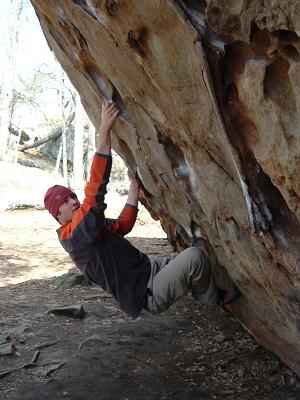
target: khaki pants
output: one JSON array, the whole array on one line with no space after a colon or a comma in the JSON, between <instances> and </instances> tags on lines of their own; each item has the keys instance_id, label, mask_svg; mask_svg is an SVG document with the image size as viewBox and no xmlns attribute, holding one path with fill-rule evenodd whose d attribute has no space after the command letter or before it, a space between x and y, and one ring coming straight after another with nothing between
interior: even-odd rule
<instances>
[{"instance_id":1,"label":"khaki pants","mask_svg":"<svg viewBox=\"0 0 300 400\"><path fill-rule=\"evenodd\" d=\"M147 301L144 308L152 314L160 313L167 310L169 306L184 295L190 292L202 303L212 305L217 304L217 294L209 260L201 249L197 247L191 247L182 252L174 258L170 257L151 261L151 273L148 285L149 292Z\"/></svg>"}]
</instances>

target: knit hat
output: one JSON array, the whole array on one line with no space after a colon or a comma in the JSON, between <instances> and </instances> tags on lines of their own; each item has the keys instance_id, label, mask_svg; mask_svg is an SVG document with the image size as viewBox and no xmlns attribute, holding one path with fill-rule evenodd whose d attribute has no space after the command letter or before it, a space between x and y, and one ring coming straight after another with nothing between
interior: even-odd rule
<instances>
[{"instance_id":1,"label":"knit hat","mask_svg":"<svg viewBox=\"0 0 300 400\"><path fill-rule=\"evenodd\" d=\"M55 186L49 188L46 193L44 199L44 204L46 208L52 216L57 220L57 216L58 212L60 206L67 197L71 195L76 195L73 191L68 188L64 186L58 185L53 185Z\"/></svg>"}]
</instances>

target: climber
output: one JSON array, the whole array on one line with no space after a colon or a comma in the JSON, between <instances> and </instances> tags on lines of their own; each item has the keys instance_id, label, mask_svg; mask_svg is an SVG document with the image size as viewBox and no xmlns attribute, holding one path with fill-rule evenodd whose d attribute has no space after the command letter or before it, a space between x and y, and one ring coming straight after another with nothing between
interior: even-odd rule
<instances>
[{"instance_id":1,"label":"climber","mask_svg":"<svg viewBox=\"0 0 300 400\"><path fill-rule=\"evenodd\" d=\"M234 288L227 290L217 290L214 281L209 260L204 253L197 247L188 248L175 257L168 257L158 260L150 260L147 255L141 252L123 237L131 231L135 223L138 211L139 183L137 179L132 176L127 201L118 219L114 220L105 218L104 213L106 206L104 199L112 165L110 132L119 114L119 110L111 100L102 106L101 123L96 135L97 145L91 169L90 179L85 188L85 198L81 205L76 194L67 187L56 185L48 189L44 199L45 206L51 214L61 225L57 231L60 243L69 254L74 263L90 280L99 285L115 297L121 309L134 318L138 316L143 308L153 314L159 313L168 309L170 305L189 291L201 302L212 305L220 303L228 304L236 300L239 294L238 290Z\"/></svg>"}]
</instances>

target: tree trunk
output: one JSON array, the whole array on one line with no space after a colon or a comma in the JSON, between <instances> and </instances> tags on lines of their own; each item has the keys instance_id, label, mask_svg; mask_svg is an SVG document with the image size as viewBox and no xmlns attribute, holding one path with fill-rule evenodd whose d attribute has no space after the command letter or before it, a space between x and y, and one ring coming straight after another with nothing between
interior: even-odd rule
<instances>
[{"instance_id":1,"label":"tree trunk","mask_svg":"<svg viewBox=\"0 0 300 400\"><path fill-rule=\"evenodd\" d=\"M63 166L63 173L64 181L66 186L69 186L68 178L67 161L67 146L66 129L65 108L64 103L65 99L64 90L64 73L62 70L61 87L60 95L61 99L61 105L62 125L62 146Z\"/></svg>"},{"instance_id":2,"label":"tree trunk","mask_svg":"<svg viewBox=\"0 0 300 400\"><path fill-rule=\"evenodd\" d=\"M1 105L1 111L0 134L0 158L4 159L7 152L8 141L9 135L9 128L11 117L11 104L13 96L13 86L18 42L18 36L20 28L20 18L22 10L23 5L23 1L20 1L18 5L15 18L14 27L11 38L11 50L6 68L5 69L5 78L3 83L3 87Z\"/></svg>"},{"instance_id":3,"label":"tree trunk","mask_svg":"<svg viewBox=\"0 0 300 400\"><path fill-rule=\"evenodd\" d=\"M55 169L54 172L56 174L58 174L59 170L60 162L61 162L62 150L62 144L61 142L57 156Z\"/></svg>"},{"instance_id":4,"label":"tree trunk","mask_svg":"<svg viewBox=\"0 0 300 400\"><path fill-rule=\"evenodd\" d=\"M95 152L96 147L95 142L95 129L93 125L89 119L88 126L89 124L88 133L88 146L87 150L86 167L86 179L89 180L90 176L90 171L93 159L93 156Z\"/></svg>"},{"instance_id":5,"label":"tree trunk","mask_svg":"<svg viewBox=\"0 0 300 400\"><path fill-rule=\"evenodd\" d=\"M21 128L18 132L18 134L16 140L14 151L14 163L17 164L18 160L18 151L21 138L22 130Z\"/></svg>"},{"instance_id":6,"label":"tree trunk","mask_svg":"<svg viewBox=\"0 0 300 400\"><path fill-rule=\"evenodd\" d=\"M74 190L78 190L82 189L83 185L83 136L85 121L85 113L81 103L80 95L77 93L76 97L75 120L74 138L73 157L73 163L74 185Z\"/></svg>"}]
</instances>

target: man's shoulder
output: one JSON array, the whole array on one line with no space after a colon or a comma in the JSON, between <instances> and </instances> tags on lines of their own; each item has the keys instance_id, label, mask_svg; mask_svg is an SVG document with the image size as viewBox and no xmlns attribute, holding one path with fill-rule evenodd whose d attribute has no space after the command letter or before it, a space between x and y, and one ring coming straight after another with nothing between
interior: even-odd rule
<instances>
[{"instance_id":1,"label":"man's shoulder","mask_svg":"<svg viewBox=\"0 0 300 400\"><path fill-rule=\"evenodd\" d=\"M58 237L58 238L60 241L67 240L70 238L71 234L71 222L70 222L67 224L62 225L56 230Z\"/></svg>"}]
</instances>

